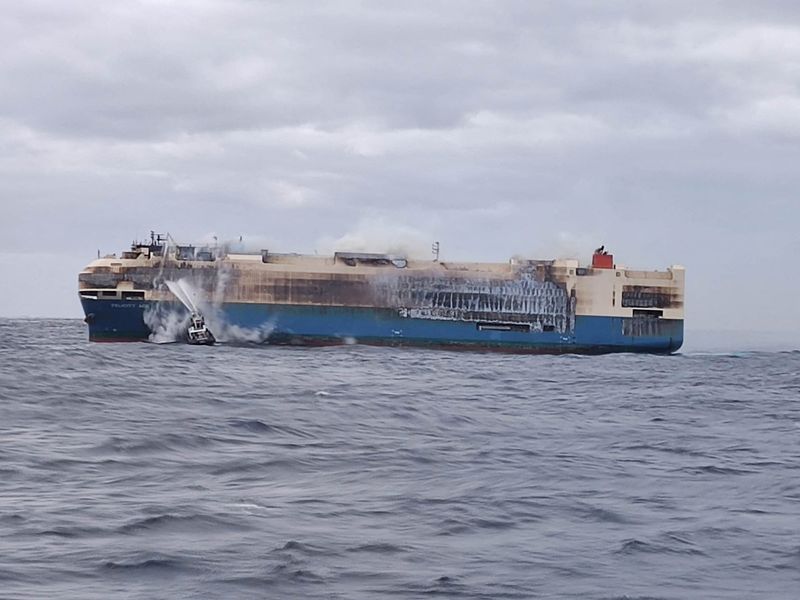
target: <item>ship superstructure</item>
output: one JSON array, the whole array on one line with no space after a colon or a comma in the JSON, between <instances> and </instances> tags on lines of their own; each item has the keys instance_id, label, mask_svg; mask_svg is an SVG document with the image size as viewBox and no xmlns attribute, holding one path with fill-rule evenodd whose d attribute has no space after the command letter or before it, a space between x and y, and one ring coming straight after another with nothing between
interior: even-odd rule
<instances>
[{"instance_id":1,"label":"ship superstructure","mask_svg":"<svg viewBox=\"0 0 800 600\"><path fill-rule=\"evenodd\" d=\"M359 343L490 349L523 352L556 352L598 353L619 351L675 352L683 342L684 269L677 265L662 271L633 270L615 264L612 256L598 248L590 265L582 266L574 259L544 260L513 259L505 263L474 263L414 260L401 255L341 252L326 257L261 251L257 253L234 252L231 248L173 244L164 236L152 235L149 243L135 244L121 255L96 259L79 274L79 292L92 341L147 340L154 334L154 317L170 311L187 315L207 311L227 327L265 331L264 341L272 343L310 344ZM180 282L196 296L189 309L180 299L172 282Z\"/></svg>"}]
</instances>

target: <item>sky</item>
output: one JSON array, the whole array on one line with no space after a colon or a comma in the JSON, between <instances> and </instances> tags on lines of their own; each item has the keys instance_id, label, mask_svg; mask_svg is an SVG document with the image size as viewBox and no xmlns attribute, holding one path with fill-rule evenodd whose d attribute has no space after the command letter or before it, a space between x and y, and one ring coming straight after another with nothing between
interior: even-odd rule
<instances>
[{"instance_id":1,"label":"sky","mask_svg":"<svg viewBox=\"0 0 800 600\"><path fill-rule=\"evenodd\" d=\"M506 261L510 256L590 258L591 250L604 243L625 266L652 269L683 263L687 270L687 329L800 333L798 254L800 250L800 3L786 0L670 1L367 1L143 0L27 1L3 3L0 29L0 316L78 317L77 272L100 252L119 252L154 229L169 232L179 241L244 238L251 247L314 253L342 249L382 251L399 247L429 257L431 241L440 241L442 259Z\"/></svg>"}]
</instances>

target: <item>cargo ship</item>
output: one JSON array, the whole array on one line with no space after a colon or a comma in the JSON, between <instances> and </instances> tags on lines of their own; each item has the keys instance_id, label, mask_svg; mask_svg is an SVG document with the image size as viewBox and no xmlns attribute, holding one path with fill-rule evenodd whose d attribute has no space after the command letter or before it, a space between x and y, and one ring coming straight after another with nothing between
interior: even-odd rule
<instances>
[{"instance_id":1,"label":"cargo ship","mask_svg":"<svg viewBox=\"0 0 800 600\"><path fill-rule=\"evenodd\" d=\"M595 251L590 265L574 259L539 260L515 258L503 263L453 262L435 259L418 261L399 254L339 252L324 256L273 252L267 249L254 252L237 251L234 245L178 245L168 236L151 233L149 241L134 243L128 251L94 260L79 274L79 293L91 341L152 341L166 332L178 339L202 318L216 342L239 339L275 344L319 345L356 343L533 353L572 353L595 354L615 352L673 353L682 346L684 322L684 268L676 265L663 270L635 270L618 264L602 246Z\"/></svg>"}]
</instances>

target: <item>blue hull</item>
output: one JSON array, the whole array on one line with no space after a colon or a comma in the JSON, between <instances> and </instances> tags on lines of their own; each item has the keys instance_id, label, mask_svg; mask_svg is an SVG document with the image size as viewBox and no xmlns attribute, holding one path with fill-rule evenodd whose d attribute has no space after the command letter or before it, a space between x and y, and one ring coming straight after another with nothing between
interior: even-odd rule
<instances>
[{"instance_id":1,"label":"blue hull","mask_svg":"<svg viewBox=\"0 0 800 600\"><path fill-rule=\"evenodd\" d=\"M576 316L574 332L566 334L542 331L506 331L481 329L473 322L408 318L401 317L395 309L230 303L221 306L226 324L244 329L261 329L269 331L267 343L315 345L348 343L354 340L363 344L479 349L527 353L590 353L629 352L672 353L679 349L683 341L683 321L662 319L644 322L629 318L585 316ZM92 341L148 341L151 331L144 319L144 311L155 306L152 302L81 298Z\"/></svg>"}]
</instances>

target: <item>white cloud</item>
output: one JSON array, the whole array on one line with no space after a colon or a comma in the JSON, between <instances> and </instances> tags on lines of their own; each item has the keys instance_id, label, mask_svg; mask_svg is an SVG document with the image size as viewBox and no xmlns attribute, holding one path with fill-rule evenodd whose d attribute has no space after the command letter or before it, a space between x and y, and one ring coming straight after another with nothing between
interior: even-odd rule
<instances>
[{"instance_id":1,"label":"white cloud","mask_svg":"<svg viewBox=\"0 0 800 600\"><path fill-rule=\"evenodd\" d=\"M723 276L729 249L746 238L763 264L753 270L753 289L769 289L775 279L785 282L778 303L800 294L799 283L778 271L777 240L796 239L798 172L792 144L800 131L796 68L800 61L800 5L783 0L644 3L631 0L600 4L573 0L549 4L520 1L462 5L436 0L389 5L351 1L279 3L199 0L71 3L31 0L6 6L0 17L4 48L0 74L0 252L33 253L61 249L90 259L98 246L109 252L156 227L188 240L209 230L267 236L270 248L292 250L333 249L338 244L377 251L403 247L427 257L431 240L438 239L449 258L505 260L513 254L584 254L600 242L617 249L619 261L649 267L683 261L688 269L695 319L720 323L752 309L753 298L730 294L723 307L713 298ZM74 307L71 293L47 304ZM755 311L758 326L770 324L769 311ZM22 286L31 274L13 271Z\"/></svg>"},{"instance_id":2,"label":"white cloud","mask_svg":"<svg viewBox=\"0 0 800 600\"><path fill-rule=\"evenodd\" d=\"M721 111L719 115L723 123L737 134L764 134L781 138L796 138L800 136L800 96L776 96L757 100L748 105L737 107L731 110Z\"/></svg>"},{"instance_id":3,"label":"white cloud","mask_svg":"<svg viewBox=\"0 0 800 600\"><path fill-rule=\"evenodd\" d=\"M284 205L297 208L309 205L318 199L319 195L316 191L308 187L291 183L286 181L273 181L268 186L270 194L265 200L268 205L274 201Z\"/></svg>"}]
</instances>

